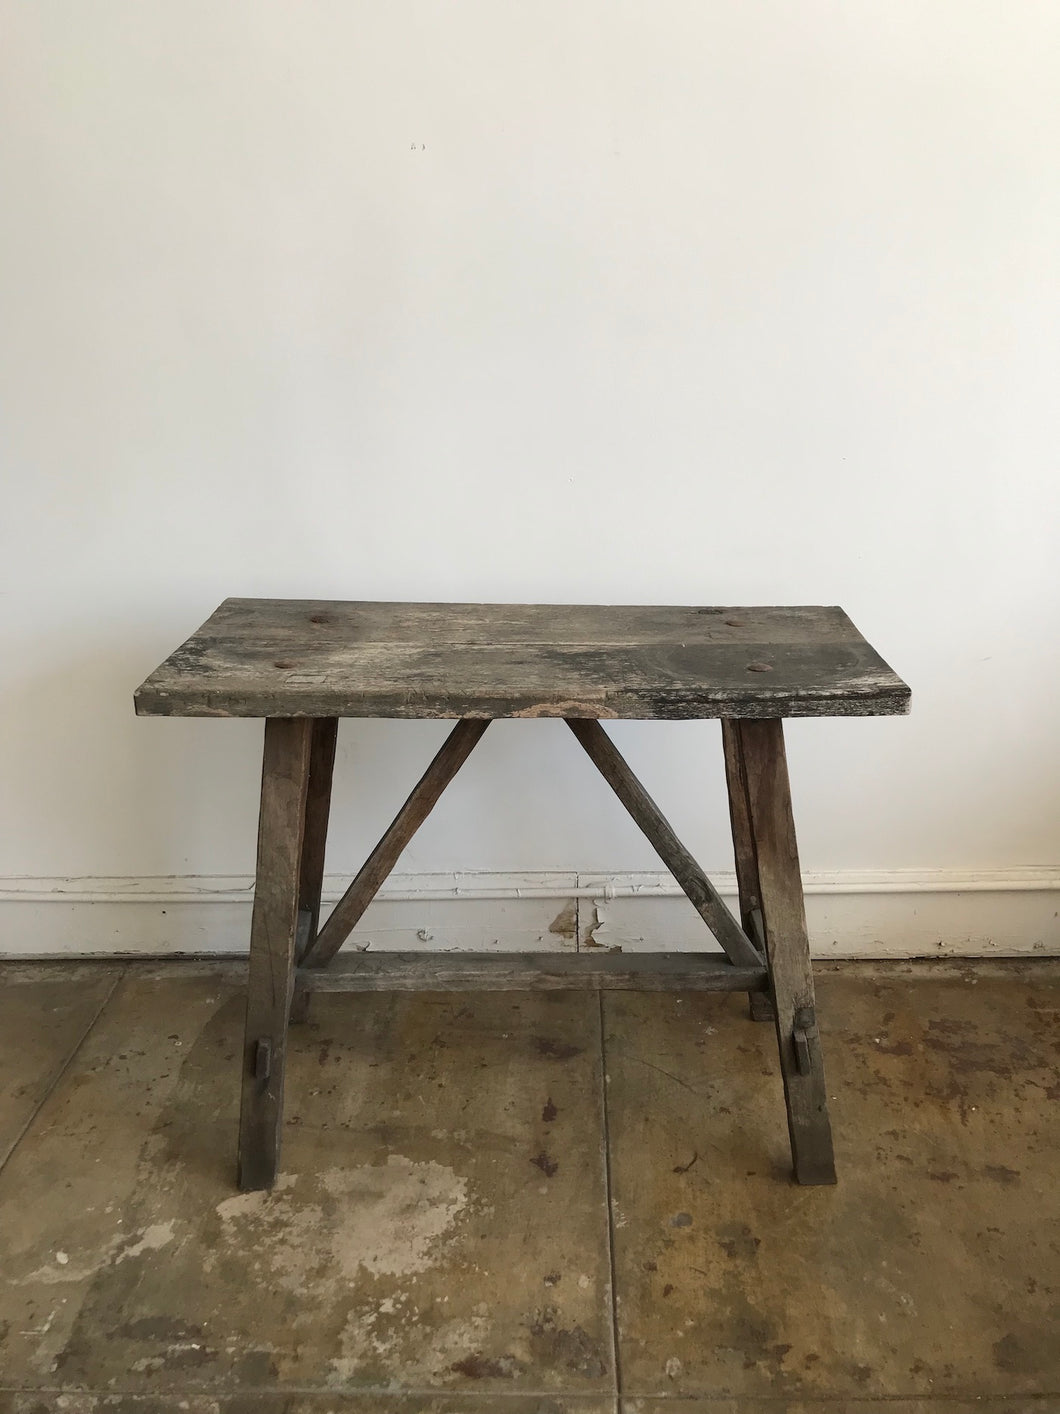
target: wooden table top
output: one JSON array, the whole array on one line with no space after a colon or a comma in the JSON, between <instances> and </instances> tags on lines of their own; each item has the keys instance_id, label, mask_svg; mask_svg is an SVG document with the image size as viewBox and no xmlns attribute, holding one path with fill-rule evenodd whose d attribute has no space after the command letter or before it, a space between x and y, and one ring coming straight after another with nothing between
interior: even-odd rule
<instances>
[{"instance_id":1,"label":"wooden table top","mask_svg":"<svg viewBox=\"0 0 1060 1414\"><path fill-rule=\"evenodd\" d=\"M632 719L667 719L882 715L908 712L910 691L837 607L696 607L473 604L227 599L201 628L154 671L135 693L139 715L427 718L570 717Z\"/></svg>"}]
</instances>

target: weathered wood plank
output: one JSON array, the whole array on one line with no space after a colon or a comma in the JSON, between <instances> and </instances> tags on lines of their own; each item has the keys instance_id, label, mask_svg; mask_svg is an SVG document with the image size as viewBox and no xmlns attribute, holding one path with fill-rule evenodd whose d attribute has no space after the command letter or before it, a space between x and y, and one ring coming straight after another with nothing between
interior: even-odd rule
<instances>
[{"instance_id":1,"label":"weathered wood plank","mask_svg":"<svg viewBox=\"0 0 1060 1414\"><path fill-rule=\"evenodd\" d=\"M908 710L909 690L859 633L841 609L832 607L717 607L421 604L237 599L225 601L207 623L160 666L136 692L136 708L141 715L271 716L440 718L545 716L666 719L902 713Z\"/></svg>"},{"instance_id":2,"label":"weathered wood plank","mask_svg":"<svg viewBox=\"0 0 1060 1414\"><path fill-rule=\"evenodd\" d=\"M251 640L264 632L287 648L309 634L315 642L338 644L354 642L385 647L403 643L429 643L441 635L447 646L546 645L631 647L646 644L736 642L801 642L815 638L848 638L850 625L844 614L823 606L715 606L619 605L313 600L258 598L230 598L224 601L195 635L196 640Z\"/></svg>"},{"instance_id":3,"label":"weathered wood plank","mask_svg":"<svg viewBox=\"0 0 1060 1414\"><path fill-rule=\"evenodd\" d=\"M340 955L327 970L299 969L299 984L311 992L382 991L559 990L576 989L694 991L738 991L765 986L766 969L737 967L715 954L664 953L542 954L447 952L360 952Z\"/></svg>"},{"instance_id":4,"label":"weathered wood plank","mask_svg":"<svg viewBox=\"0 0 1060 1414\"><path fill-rule=\"evenodd\" d=\"M598 722L568 719L568 726L677 881L733 964L754 967L760 962L758 955L724 902L694 858L681 842L663 815Z\"/></svg>"},{"instance_id":5,"label":"weathered wood plank","mask_svg":"<svg viewBox=\"0 0 1060 1414\"><path fill-rule=\"evenodd\" d=\"M267 1188L274 1182L279 1161L288 1019L293 991L301 855L311 751L312 722L275 718L266 721L258 839L256 885L251 930L239 1143L238 1182L243 1190Z\"/></svg>"},{"instance_id":6,"label":"weathered wood plank","mask_svg":"<svg viewBox=\"0 0 1060 1414\"><path fill-rule=\"evenodd\" d=\"M816 1018L816 1006L798 854L791 804L782 721L741 722L737 729L746 784L749 819L756 853L762 916L795 1176L801 1184L830 1184L836 1180L822 1053Z\"/></svg>"},{"instance_id":7,"label":"weathered wood plank","mask_svg":"<svg viewBox=\"0 0 1060 1414\"><path fill-rule=\"evenodd\" d=\"M453 730L422 776L396 817L332 912L324 926L308 948L303 960L307 968L324 968L339 950L393 868L402 852L488 727L488 720L461 721Z\"/></svg>"},{"instance_id":8,"label":"weathered wood plank","mask_svg":"<svg viewBox=\"0 0 1060 1414\"><path fill-rule=\"evenodd\" d=\"M751 829L747 790L737 724L723 719L721 723L728 800L742 925L745 933L753 938L752 913L760 906L757 862Z\"/></svg>"},{"instance_id":9,"label":"weathered wood plank","mask_svg":"<svg viewBox=\"0 0 1060 1414\"><path fill-rule=\"evenodd\" d=\"M299 920L296 944L296 960L300 961L318 932L338 723L336 717L313 720L309 781L306 804L299 888ZM302 1024L308 1020L308 996L296 987L290 1010L290 1024Z\"/></svg>"},{"instance_id":10,"label":"weathered wood plank","mask_svg":"<svg viewBox=\"0 0 1060 1414\"><path fill-rule=\"evenodd\" d=\"M301 1025L309 1020L309 997L298 981L299 973L297 968L308 947L310 939L311 915L308 909L299 908L296 935L295 951L296 967L294 986L288 1020L290 1025Z\"/></svg>"},{"instance_id":11,"label":"weathered wood plank","mask_svg":"<svg viewBox=\"0 0 1060 1414\"><path fill-rule=\"evenodd\" d=\"M308 937L306 944L315 938L318 931L334 765L336 751L338 720L333 717L313 721L309 778L305 812L305 824L301 860L299 895L299 907L309 913Z\"/></svg>"},{"instance_id":12,"label":"weathered wood plank","mask_svg":"<svg viewBox=\"0 0 1060 1414\"><path fill-rule=\"evenodd\" d=\"M742 927L745 933L764 954L764 938L760 945L757 933L760 905L757 861L751 829L745 774L737 725L724 718L721 723L728 799ZM752 1020L768 1022L773 1019L772 1002L767 992L756 991L749 994L749 1009Z\"/></svg>"}]
</instances>

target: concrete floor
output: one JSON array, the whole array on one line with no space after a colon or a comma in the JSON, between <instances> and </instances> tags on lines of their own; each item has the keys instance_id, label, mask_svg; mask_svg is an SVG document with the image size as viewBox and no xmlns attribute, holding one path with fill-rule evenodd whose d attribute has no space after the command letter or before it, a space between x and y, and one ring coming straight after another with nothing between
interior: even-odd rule
<instances>
[{"instance_id":1,"label":"concrete floor","mask_svg":"<svg viewBox=\"0 0 1060 1414\"><path fill-rule=\"evenodd\" d=\"M198 1414L790 1414L1045 1414L1060 1408L1060 963L856 966L821 971L819 988L840 1178L834 1190L791 1186L773 1029L748 1021L743 997L559 994L316 997L310 1024L293 1032L282 1178L270 1196L233 1189L243 971L235 964L4 964L0 976L0 1414L187 1411Z\"/></svg>"}]
</instances>

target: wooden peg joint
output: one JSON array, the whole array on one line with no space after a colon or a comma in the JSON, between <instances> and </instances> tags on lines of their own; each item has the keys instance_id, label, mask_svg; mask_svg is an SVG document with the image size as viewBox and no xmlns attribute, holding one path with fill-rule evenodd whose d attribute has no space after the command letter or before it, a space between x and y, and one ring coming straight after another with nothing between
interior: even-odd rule
<instances>
[{"instance_id":1,"label":"wooden peg joint","mask_svg":"<svg viewBox=\"0 0 1060 1414\"><path fill-rule=\"evenodd\" d=\"M266 1037L257 1041L254 1049L253 1060L253 1073L256 1081L267 1081L271 1075L272 1063L272 1041Z\"/></svg>"},{"instance_id":2,"label":"wooden peg joint","mask_svg":"<svg viewBox=\"0 0 1060 1414\"><path fill-rule=\"evenodd\" d=\"M819 1031L814 1007L804 1005L797 1008L794 1015L793 1040L797 1072L801 1075L811 1075L813 1051L819 1041Z\"/></svg>"}]
</instances>

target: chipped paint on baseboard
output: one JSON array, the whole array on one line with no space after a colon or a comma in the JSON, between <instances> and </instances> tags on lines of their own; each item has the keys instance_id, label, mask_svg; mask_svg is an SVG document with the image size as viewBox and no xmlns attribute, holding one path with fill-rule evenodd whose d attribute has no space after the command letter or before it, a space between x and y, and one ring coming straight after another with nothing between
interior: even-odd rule
<instances>
[{"instance_id":1,"label":"chipped paint on baseboard","mask_svg":"<svg viewBox=\"0 0 1060 1414\"><path fill-rule=\"evenodd\" d=\"M579 899L571 898L564 905L549 925L549 933L561 938L569 943L578 937L579 915Z\"/></svg>"},{"instance_id":2,"label":"chipped paint on baseboard","mask_svg":"<svg viewBox=\"0 0 1060 1414\"><path fill-rule=\"evenodd\" d=\"M550 871L513 873L453 873L392 876L351 937L354 946L379 950L455 949L511 951L570 951L588 947L663 950L701 950L711 937L671 877L665 872L608 874ZM1060 955L1060 868L986 871L893 871L807 872L804 876L812 950L819 957L1017 956ZM120 956L226 955L246 952L254 881L248 876L162 878L10 879L0 882L0 955L12 958ZM732 902L736 892L733 874L709 871L721 894ZM337 900L349 880L332 876L326 881L325 903Z\"/></svg>"},{"instance_id":3,"label":"chipped paint on baseboard","mask_svg":"<svg viewBox=\"0 0 1060 1414\"><path fill-rule=\"evenodd\" d=\"M583 902L580 909L581 925L579 932L579 946L580 950L607 949L611 946L609 939L605 936L608 926L609 901L602 898Z\"/></svg>"}]
</instances>

